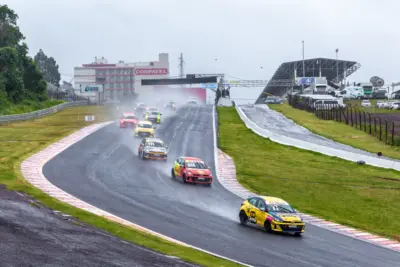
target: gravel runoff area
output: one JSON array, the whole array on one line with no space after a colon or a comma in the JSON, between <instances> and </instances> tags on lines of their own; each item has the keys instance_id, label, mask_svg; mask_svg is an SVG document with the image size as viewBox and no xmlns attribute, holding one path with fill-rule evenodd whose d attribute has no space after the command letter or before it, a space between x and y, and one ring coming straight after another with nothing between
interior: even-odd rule
<instances>
[{"instance_id":1,"label":"gravel runoff area","mask_svg":"<svg viewBox=\"0 0 400 267\"><path fill-rule=\"evenodd\" d=\"M197 266L182 261L178 259L155 252L143 247L123 241L97 229L82 223L64 214L49 209L21 193L7 190L4 186L0 184L0 266L102 266L123 266L136 267L149 266L166 267L170 266L181 267Z\"/></svg>"}]
</instances>

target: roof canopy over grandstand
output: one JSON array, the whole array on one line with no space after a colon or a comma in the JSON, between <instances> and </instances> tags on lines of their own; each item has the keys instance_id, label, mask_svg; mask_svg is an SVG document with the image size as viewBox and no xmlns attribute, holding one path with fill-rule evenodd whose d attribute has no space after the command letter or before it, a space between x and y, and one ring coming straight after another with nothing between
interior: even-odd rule
<instances>
[{"instance_id":1,"label":"roof canopy over grandstand","mask_svg":"<svg viewBox=\"0 0 400 267\"><path fill-rule=\"evenodd\" d=\"M304 60L305 70L305 77L326 77L330 86L338 89L338 83L359 69L361 65L354 61L349 61L332 59L322 58L316 58ZM266 86L256 102L257 104L264 103L265 98L269 95L282 96L297 86L294 78L303 76L303 60L298 61L295 61L282 63ZM338 75L337 76L337 70L338 68Z\"/></svg>"}]
</instances>

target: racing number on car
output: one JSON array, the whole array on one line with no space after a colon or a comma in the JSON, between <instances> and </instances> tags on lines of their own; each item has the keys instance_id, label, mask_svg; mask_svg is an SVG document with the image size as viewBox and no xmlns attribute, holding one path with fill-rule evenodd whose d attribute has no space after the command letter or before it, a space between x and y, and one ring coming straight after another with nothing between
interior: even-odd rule
<instances>
[{"instance_id":1,"label":"racing number on car","mask_svg":"<svg viewBox=\"0 0 400 267\"><path fill-rule=\"evenodd\" d=\"M256 213L253 211L250 212L250 217L253 218L257 217L256 216Z\"/></svg>"}]
</instances>

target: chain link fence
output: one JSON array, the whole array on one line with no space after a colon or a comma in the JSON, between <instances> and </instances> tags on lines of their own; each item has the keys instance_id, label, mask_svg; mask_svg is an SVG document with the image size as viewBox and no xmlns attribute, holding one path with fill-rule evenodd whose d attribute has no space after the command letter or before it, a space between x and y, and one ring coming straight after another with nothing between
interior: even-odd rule
<instances>
[{"instance_id":1,"label":"chain link fence","mask_svg":"<svg viewBox=\"0 0 400 267\"><path fill-rule=\"evenodd\" d=\"M316 107L312 107L302 102L298 96L289 95L288 100L288 104L297 109L304 110L314 114L318 118L322 120L332 120L343 123L365 132L375 137L386 144L396 146L400 146L400 121L386 119L383 114L373 114L362 110L358 108L349 106L343 107L339 107L336 105L319 105Z\"/></svg>"},{"instance_id":2,"label":"chain link fence","mask_svg":"<svg viewBox=\"0 0 400 267\"><path fill-rule=\"evenodd\" d=\"M82 106L87 105L90 103L86 100L82 100L84 101L79 101L63 103L49 108L31 112L27 113L11 115L6 115L0 116L0 125L3 124L7 124L12 122L30 120L37 119L60 111L70 107L77 106Z\"/></svg>"}]
</instances>

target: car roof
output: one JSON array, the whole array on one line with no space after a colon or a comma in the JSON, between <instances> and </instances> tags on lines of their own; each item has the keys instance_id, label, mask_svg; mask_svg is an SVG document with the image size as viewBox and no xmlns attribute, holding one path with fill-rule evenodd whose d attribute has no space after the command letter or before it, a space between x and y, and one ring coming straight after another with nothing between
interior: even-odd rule
<instances>
[{"instance_id":1,"label":"car roof","mask_svg":"<svg viewBox=\"0 0 400 267\"><path fill-rule=\"evenodd\" d=\"M163 140L162 140L158 138L145 138L146 142L157 142L164 143Z\"/></svg>"},{"instance_id":2,"label":"car roof","mask_svg":"<svg viewBox=\"0 0 400 267\"><path fill-rule=\"evenodd\" d=\"M266 203L267 204L290 204L284 200L280 198L268 196L253 196L249 198L257 197L262 198Z\"/></svg>"},{"instance_id":3,"label":"car roof","mask_svg":"<svg viewBox=\"0 0 400 267\"><path fill-rule=\"evenodd\" d=\"M123 112L123 115L134 115L134 113L132 112Z\"/></svg>"},{"instance_id":4,"label":"car roof","mask_svg":"<svg viewBox=\"0 0 400 267\"><path fill-rule=\"evenodd\" d=\"M139 121L139 124L148 124L152 125L152 122L148 121L144 121L146 120L142 121Z\"/></svg>"},{"instance_id":5,"label":"car roof","mask_svg":"<svg viewBox=\"0 0 400 267\"><path fill-rule=\"evenodd\" d=\"M191 157L183 157L185 161L186 160L200 161L204 161L200 159L201 158Z\"/></svg>"}]
</instances>

